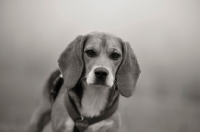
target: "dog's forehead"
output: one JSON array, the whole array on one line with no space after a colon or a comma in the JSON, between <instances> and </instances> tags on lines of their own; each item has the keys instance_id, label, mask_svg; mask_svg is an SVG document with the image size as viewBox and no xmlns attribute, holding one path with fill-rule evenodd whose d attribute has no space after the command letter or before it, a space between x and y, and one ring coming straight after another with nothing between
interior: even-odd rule
<instances>
[{"instance_id":1,"label":"dog's forehead","mask_svg":"<svg viewBox=\"0 0 200 132\"><path fill-rule=\"evenodd\" d=\"M87 37L87 41L85 45L85 47L95 46L99 47L102 46L108 48L115 48L119 50L121 50L121 41L120 41L121 39L111 34L103 33L96 32L94 33L88 34Z\"/></svg>"}]
</instances>

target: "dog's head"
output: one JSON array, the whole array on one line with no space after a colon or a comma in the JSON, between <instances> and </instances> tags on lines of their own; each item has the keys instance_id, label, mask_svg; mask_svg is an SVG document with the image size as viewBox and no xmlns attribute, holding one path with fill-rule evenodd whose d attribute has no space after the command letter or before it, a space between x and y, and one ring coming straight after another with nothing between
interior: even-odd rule
<instances>
[{"instance_id":1,"label":"dog's head","mask_svg":"<svg viewBox=\"0 0 200 132\"><path fill-rule=\"evenodd\" d=\"M116 72L122 60L122 47L120 43L116 37L109 35L102 34L96 33L92 33L94 34L89 34L85 43L83 55L84 59L85 69L86 83L89 85L93 85L99 87L110 87L110 88L114 85Z\"/></svg>"},{"instance_id":2,"label":"dog's head","mask_svg":"<svg viewBox=\"0 0 200 132\"><path fill-rule=\"evenodd\" d=\"M74 87L78 83L81 78L85 78L85 82L89 85L93 85L95 87L106 87L111 88L116 84L119 90L120 94L126 97L131 96L133 92L138 78L140 73L140 69L135 55L129 44L124 42L119 38L113 35L103 33L99 33L95 32L84 36L79 36L72 42L68 46L62 53L58 61L60 69L64 79L64 85L68 90Z\"/></svg>"}]
</instances>

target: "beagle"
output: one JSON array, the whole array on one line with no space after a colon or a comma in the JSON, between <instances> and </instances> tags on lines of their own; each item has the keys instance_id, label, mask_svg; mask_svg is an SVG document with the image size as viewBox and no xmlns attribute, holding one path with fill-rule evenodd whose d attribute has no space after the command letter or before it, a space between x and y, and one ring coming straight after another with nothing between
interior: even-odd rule
<instances>
[{"instance_id":1,"label":"beagle","mask_svg":"<svg viewBox=\"0 0 200 132\"><path fill-rule=\"evenodd\" d=\"M135 55L129 43L113 35L106 33L94 32L83 36L79 36L69 44L65 50L61 54L58 60L59 68L60 69L53 72L47 82L44 89L42 99L33 114L28 128L28 132L41 132L46 124L51 120L53 132L115 132L119 131L120 123L120 114L117 108L117 106L119 95L130 97L133 93L138 78L140 73L140 69ZM109 115L94 123L87 124L87 120L82 119L85 118L89 119L94 119L97 117L101 117L105 114ZM81 119L77 122L73 118L73 113L80 114Z\"/></svg>"}]
</instances>

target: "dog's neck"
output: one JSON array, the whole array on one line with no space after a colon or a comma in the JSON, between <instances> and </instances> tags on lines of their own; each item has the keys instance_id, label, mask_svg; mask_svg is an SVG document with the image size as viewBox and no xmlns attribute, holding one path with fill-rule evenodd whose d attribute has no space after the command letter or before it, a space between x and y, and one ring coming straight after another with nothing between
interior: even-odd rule
<instances>
[{"instance_id":1,"label":"dog's neck","mask_svg":"<svg viewBox=\"0 0 200 132\"><path fill-rule=\"evenodd\" d=\"M80 111L81 115L89 117L92 117L100 115L105 109L107 104L110 90L110 88L101 86L95 86L89 85L84 82L82 83L83 91L83 95L81 101L81 107Z\"/></svg>"},{"instance_id":2,"label":"dog's neck","mask_svg":"<svg viewBox=\"0 0 200 132\"><path fill-rule=\"evenodd\" d=\"M81 82L79 86L76 86L78 87L67 92L72 100L76 108L82 116L91 117L98 116L106 112L106 109L111 107L112 106L114 101L118 95L119 94L118 90L113 90L117 88L114 85L113 88L104 87L100 86L101 87L96 87L92 85L87 85L86 82Z\"/></svg>"}]
</instances>

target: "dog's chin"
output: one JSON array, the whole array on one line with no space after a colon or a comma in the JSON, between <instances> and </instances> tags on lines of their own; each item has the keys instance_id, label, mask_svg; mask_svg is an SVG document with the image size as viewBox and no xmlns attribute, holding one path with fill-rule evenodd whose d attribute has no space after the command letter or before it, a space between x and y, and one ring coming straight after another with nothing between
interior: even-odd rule
<instances>
[{"instance_id":1,"label":"dog's chin","mask_svg":"<svg viewBox=\"0 0 200 132\"><path fill-rule=\"evenodd\" d=\"M99 83L95 83L93 84L87 84L89 85L96 88L110 88L108 85Z\"/></svg>"},{"instance_id":2,"label":"dog's chin","mask_svg":"<svg viewBox=\"0 0 200 132\"><path fill-rule=\"evenodd\" d=\"M83 81L84 85L93 86L91 87L100 88L110 88L110 86L105 83L96 82L92 83L90 82L89 84L87 81Z\"/></svg>"}]
</instances>

